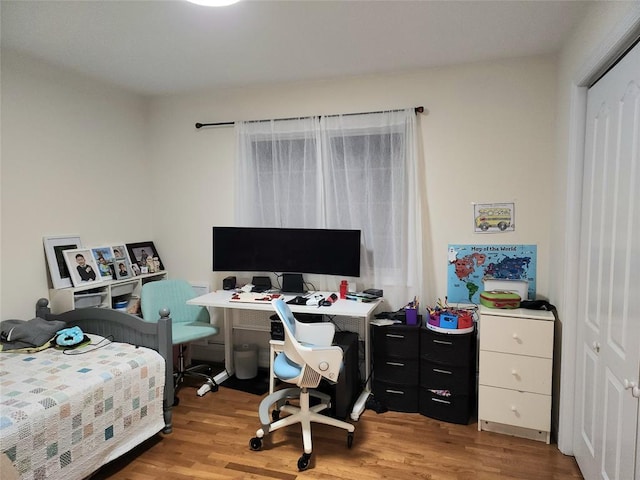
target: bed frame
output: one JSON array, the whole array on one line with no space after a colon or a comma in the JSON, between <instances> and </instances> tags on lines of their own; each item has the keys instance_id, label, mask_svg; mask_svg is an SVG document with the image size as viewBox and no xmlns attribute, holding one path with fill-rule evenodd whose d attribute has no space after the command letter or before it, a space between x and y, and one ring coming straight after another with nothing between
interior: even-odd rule
<instances>
[{"instance_id":1,"label":"bed frame","mask_svg":"<svg viewBox=\"0 0 640 480\"><path fill-rule=\"evenodd\" d=\"M70 326L79 326L83 332L112 338L113 341L131 344L156 350L166 361L163 407L165 427L162 433L172 433L172 409L174 402L173 355L171 318L168 313L160 317L157 322L147 322L136 316L115 310L95 307L72 310L61 314L51 314L48 299L42 298L36 302L36 316L41 318L54 320L62 320Z\"/></svg>"}]
</instances>

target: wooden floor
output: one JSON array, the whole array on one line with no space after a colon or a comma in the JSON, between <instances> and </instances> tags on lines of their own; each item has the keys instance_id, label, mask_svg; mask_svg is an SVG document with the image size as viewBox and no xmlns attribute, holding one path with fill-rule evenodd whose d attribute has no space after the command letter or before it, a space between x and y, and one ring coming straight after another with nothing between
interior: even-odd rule
<instances>
[{"instance_id":1,"label":"wooden floor","mask_svg":"<svg viewBox=\"0 0 640 480\"><path fill-rule=\"evenodd\" d=\"M315 425L313 431L314 452L309 470L298 472L297 461L303 451L299 424L274 432L264 443L262 451L250 451L248 442L259 426L257 410L261 397L221 386L218 391L199 398L193 388L184 388L179 392L180 402L174 409L174 426L172 434L158 435L129 454L102 469L91 479L134 480L173 479L350 479L407 479L454 480L525 479L529 480L582 479L581 475L573 457L565 456L553 445L477 430L477 423L458 425L441 422L416 414L389 412L379 414L367 409L357 422L353 446L347 450L346 431L322 425Z\"/></svg>"}]
</instances>

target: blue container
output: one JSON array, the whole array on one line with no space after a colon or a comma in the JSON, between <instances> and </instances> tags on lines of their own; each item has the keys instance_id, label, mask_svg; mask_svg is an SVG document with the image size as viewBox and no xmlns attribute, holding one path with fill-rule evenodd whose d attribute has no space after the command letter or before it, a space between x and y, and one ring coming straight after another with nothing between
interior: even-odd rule
<instances>
[{"instance_id":1,"label":"blue container","mask_svg":"<svg viewBox=\"0 0 640 480\"><path fill-rule=\"evenodd\" d=\"M458 323L458 316L453 314L446 314L444 313L440 315L440 322L439 327L446 329L457 329Z\"/></svg>"}]
</instances>

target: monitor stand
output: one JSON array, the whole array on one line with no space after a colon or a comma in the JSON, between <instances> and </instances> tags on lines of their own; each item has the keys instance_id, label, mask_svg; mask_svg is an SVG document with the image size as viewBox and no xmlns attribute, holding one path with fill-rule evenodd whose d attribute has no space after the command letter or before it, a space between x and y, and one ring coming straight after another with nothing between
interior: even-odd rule
<instances>
[{"instance_id":1,"label":"monitor stand","mask_svg":"<svg viewBox=\"0 0 640 480\"><path fill-rule=\"evenodd\" d=\"M304 287L304 283L302 274L294 273L282 273L282 293L293 293L300 294L305 293Z\"/></svg>"}]
</instances>

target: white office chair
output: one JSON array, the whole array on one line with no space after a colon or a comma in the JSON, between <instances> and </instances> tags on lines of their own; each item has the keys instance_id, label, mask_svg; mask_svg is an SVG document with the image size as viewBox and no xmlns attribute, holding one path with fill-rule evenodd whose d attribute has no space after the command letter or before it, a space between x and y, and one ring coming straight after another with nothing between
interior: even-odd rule
<instances>
[{"instance_id":1,"label":"white office chair","mask_svg":"<svg viewBox=\"0 0 640 480\"><path fill-rule=\"evenodd\" d=\"M348 433L347 447L352 448L354 427L352 424L318 413L330 407L330 396L312 389L318 386L322 378L336 383L342 366L343 352L339 346L331 346L335 330L334 324L326 322L308 324L297 322L288 305L280 298L271 301L283 324L285 333L284 350L274 360L274 374L281 380L288 383L296 384L299 388L286 388L274 392L263 399L259 407L259 415L262 426L250 441L250 450L260 450L262 446L262 438L267 434L280 428L297 423L301 423L304 452L298 461L298 469L302 471L308 468L312 452L311 422L321 423L345 429ZM310 407L310 395L320 400L319 404ZM270 422L269 410L274 403L273 422ZM299 397L299 406L291 405L289 401ZM280 419L280 412L290 413L285 417Z\"/></svg>"}]
</instances>

